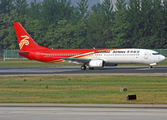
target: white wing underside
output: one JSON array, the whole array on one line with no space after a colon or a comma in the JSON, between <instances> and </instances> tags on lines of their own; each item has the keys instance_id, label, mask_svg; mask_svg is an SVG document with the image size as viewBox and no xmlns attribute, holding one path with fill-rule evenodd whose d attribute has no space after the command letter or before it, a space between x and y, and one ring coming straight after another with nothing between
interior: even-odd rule
<instances>
[{"instance_id":1,"label":"white wing underside","mask_svg":"<svg viewBox=\"0 0 167 120\"><path fill-rule=\"evenodd\" d=\"M80 58L76 58L62 57L51 57L53 58L57 58L62 59L68 61L82 63L87 63L91 61L91 59L86 59Z\"/></svg>"}]
</instances>

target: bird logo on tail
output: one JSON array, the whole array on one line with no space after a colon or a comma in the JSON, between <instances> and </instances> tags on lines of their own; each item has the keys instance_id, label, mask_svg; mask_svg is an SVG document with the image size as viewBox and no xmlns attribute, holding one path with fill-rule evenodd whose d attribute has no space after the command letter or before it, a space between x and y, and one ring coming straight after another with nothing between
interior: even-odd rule
<instances>
[{"instance_id":1,"label":"bird logo on tail","mask_svg":"<svg viewBox=\"0 0 167 120\"><path fill-rule=\"evenodd\" d=\"M29 41L28 40L26 40L30 38L26 35L20 37L22 38L24 38L20 41L19 46L21 50L24 45L29 45Z\"/></svg>"}]
</instances>

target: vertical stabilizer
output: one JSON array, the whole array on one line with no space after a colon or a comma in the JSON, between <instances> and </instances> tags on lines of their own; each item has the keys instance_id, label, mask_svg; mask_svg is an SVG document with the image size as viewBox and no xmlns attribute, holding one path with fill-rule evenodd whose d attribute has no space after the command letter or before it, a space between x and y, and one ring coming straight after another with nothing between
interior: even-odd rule
<instances>
[{"instance_id":1,"label":"vertical stabilizer","mask_svg":"<svg viewBox=\"0 0 167 120\"><path fill-rule=\"evenodd\" d=\"M22 26L19 22L15 22L13 23L14 25L15 30L19 45L20 49L20 50L24 51L28 50L37 49L46 48L41 46L40 46L37 44L35 42L31 37Z\"/></svg>"}]
</instances>

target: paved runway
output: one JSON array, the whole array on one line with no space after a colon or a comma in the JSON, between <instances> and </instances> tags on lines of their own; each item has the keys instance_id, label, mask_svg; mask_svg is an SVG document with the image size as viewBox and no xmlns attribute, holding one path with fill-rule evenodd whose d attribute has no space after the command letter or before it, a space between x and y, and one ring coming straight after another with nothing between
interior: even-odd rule
<instances>
[{"instance_id":1,"label":"paved runway","mask_svg":"<svg viewBox=\"0 0 167 120\"><path fill-rule=\"evenodd\" d=\"M80 67L27 67L23 68L17 67L16 68L12 67L0 67L0 75L37 75L44 75L48 74L55 75L94 75L92 74L97 75L134 75L151 76L167 76L167 67L154 67L151 69L147 67L141 66L137 67L135 66L131 66L123 67L117 66L119 67L107 67L99 69L89 70L90 69L82 70L81 71Z\"/></svg>"},{"instance_id":2,"label":"paved runway","mask_svg":"<svg viewBox=\"0 0 167 120\"><path fill-rule=\"evenodd\" d=\"M165 105L154 105L156 106L150 105L124 105L100 104L0 104L0 120L158 120L166 120L167 118L167 106Z\"/></svg>"}]
</instances>

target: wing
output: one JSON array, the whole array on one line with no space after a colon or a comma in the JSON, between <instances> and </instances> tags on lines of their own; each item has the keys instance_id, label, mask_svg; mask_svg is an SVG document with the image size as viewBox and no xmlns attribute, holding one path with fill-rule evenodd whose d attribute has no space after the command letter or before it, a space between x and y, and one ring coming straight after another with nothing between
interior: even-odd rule
<instances>
[{"instance_id":1,"label":"wing","mask_svg":"<svg viewBox=\"0 0 167 120\"><path fill-rule=\"evenodd\" d=\"M80 58L76 58L62 57L51 57L53 58L57 58L65 60L75 61L76 62L87 63L91 61L91 59L86 59Z\"/></svg>"}]
</instances>

